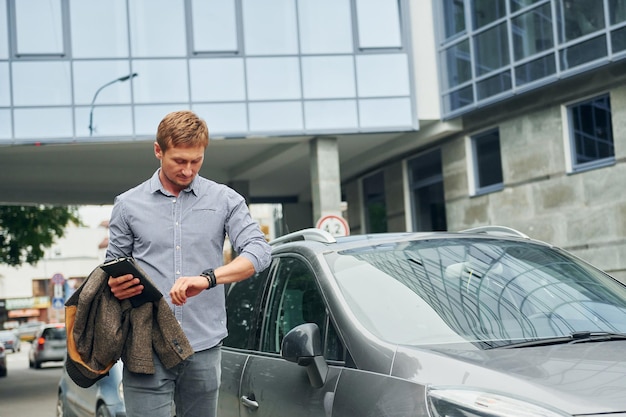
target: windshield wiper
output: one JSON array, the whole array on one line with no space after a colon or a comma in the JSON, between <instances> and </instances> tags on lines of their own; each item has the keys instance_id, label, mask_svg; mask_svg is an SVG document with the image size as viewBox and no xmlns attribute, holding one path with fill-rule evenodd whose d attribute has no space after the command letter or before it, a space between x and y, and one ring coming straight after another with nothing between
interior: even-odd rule
<instances>
[{"instance_id":1,"label":"windshield wiper","mask_svg":"<svg viewBox=\"0 0 626 417\"><path fill-rule=\"evenodd\" d=\"M626 340L626 334L622 333L603 332L593 331L578 331L567 335L548 338L526 341L518 343L514 343L499 347L502 348L517 348L543 346L562 344L569 344L595 342L600 342L616 340Z\"/></svg>"}]
</instances>

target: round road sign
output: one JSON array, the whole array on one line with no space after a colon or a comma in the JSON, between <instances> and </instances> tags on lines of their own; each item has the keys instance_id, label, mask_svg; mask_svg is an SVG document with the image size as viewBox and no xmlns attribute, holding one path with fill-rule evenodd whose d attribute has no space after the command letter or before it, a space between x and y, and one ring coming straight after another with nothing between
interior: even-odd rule
<instances>
[{"instance_id":1,"label":"round road sign","mask_svg":"<svg viewBox=\"0 0 626 417\"><path fill-rule=\"evenodd\" d=\"M316 228L324 230L336 237L345 236L349 236L349 227L347 221L343 217L335 215L327 215L322 217L317 221Z\"/></svg>"}]
</instances>

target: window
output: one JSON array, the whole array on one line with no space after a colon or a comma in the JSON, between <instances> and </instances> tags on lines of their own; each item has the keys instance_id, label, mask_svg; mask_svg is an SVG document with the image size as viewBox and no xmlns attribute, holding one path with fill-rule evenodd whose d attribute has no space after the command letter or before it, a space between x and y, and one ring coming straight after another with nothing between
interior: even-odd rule
<instances>
[{"instance_id":1,"label":"window","mask_svg":"<svg viewBox=\"0 0 626 417\"><path fill-rule=\"evenodd\" d=\"M402 46L400 15L398 0L356 0L356 11L358 34L358 43L361 50L380 48L401 48Z\"/></svg>"},{"instance_id":2,"label":"window","mask_svg":"<svg viewBox=\"0 0 626 417\"><path fill-rule=\"evenodd\" d=\"M279 354L283 338L288 332L300 324L313 323L319 327L326 359L339 360L343 357L343 349L334 328L330 324L324 301L316 284L314 274L307 264L302 260L294 258L285 257L279 259L271 287L265 314L265 321L263 326L262 351Z\"/></svg>"},{"instance_id":3,"label":"window","mask_svg":"<svg viewBox=\"0 0 626 417\"><path fill-rule=\"evenodd\" d=\"M368 177L363 180L363 193L364 201L363 205L365 213L365 219L366 231L369 233L376 233L387 232L387 218L385 196L384 177L384 173L381 171Z\"/></svg>"},{"instance_id":4,"label":"window","mask_svg":"<svg viewBox=\"0 0 626 417\"><path fill-rule=\"evenodd\" d=\"M201 53L206 52L213 53L220 52L235 53L239 52L237 25L237 12L234 0L192 0L191 5L192 12L191 17L193 26L192 35L192 43L193 53Z\"/></svg>"},{"instance_id":5,"label":"window","mask_svg":"<svg viewBox=\"0 0 626 417\"><path fill-rule=\"evenodd\" d=\"M445 38L450 38L457 34L465 31L465 15L463 1L461 0L444 0L443 6L445 33Z\"/></svg>"},{"instance_id":6,"label":"window","mask_svg":"<svg viewBox=\"0 0 626 417\"><path fill-rule=\"evenodd\" d=\"M567 109L569 128L569 140L572 157L572 167L574 171L604 166L608 163L613 163L615 154L612 127L611 108L609 94L571 105Z\"/></svg>"},{"instance_id":7,"label":"window","mask_svg":"<svg viewBox=\"0 0 626 417\"><path fill-rule=\"evenodd\" d=\"M32 0L28 2L22 1L13 1L8 4L13 7L13 13L15 25L13 26L15 43L14 52L14 57L53 56L66 56L66 38L64 28L64 7L66 3L61 0Z\"/></svg>"},{"instance_id":8,"label":"window","mask_svg":"<svg viewBox=\"0 0 626 417\"><path fill-rule=\"evenodd\" d=\"M474 185L476 194L482 194L502 189L503 185L503 180L500 144L499 130L496 129L473 136L471 139L474 173L475 178Z\"/></svg>"},{"instance_id":9,"label":"window","mask_svg":"<svg viewBox=\"0 0 626 417\"><path fill-rule=\"evenodd\" d=\"M226 307L228 335L224 340L224 346L245 349L255 349L255 345L257 325L257 319L260 315L261 301L262 293L265 286L270 268L259 273L248 279L231 284L227 289L226 294Z\"/></svg>"},{"instance_id":10,"label":"window","mask_svg":"<svg viewBox=\"0 0 626 417\"><path fill-rule=\"evenodd\" d=\"M557 30L560 42L563 43L586 35L592 33L605 27L604 16L604 1L599 1L561 0L556 1Z\"/></svg>"},{"instance_id":11,"label":"window","mask_svg":"<svg viewBox=\"0 0 626 417\"><path fill-rule=\"evenodd\" d=\"M413 231L443 231L447 230L445 203L441 157L441 153L440 148L412 159L408 163L410 183L412 197L413 225Z\"/></svg>"}]
</instances>

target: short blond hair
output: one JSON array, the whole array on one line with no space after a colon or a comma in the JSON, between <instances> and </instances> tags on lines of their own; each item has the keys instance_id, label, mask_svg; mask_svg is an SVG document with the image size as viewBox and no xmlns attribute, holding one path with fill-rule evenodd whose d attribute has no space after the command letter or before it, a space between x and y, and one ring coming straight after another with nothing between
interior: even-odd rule
<instances>
[{"instance_id":1,"label":"short blond hair","mask_svg":"<svg viewBox=\"0 0 626 417\"><path fill-rule=\"evenodd\" d=\"M156 142L164 153L168 148L180 146L185 147L191 147L202 146L206 148L209 142L209 133L207 125L205 121L193 112L188 110L170 112L162 120L159 124L156 137Z\"/></svg>"}]
</instances>

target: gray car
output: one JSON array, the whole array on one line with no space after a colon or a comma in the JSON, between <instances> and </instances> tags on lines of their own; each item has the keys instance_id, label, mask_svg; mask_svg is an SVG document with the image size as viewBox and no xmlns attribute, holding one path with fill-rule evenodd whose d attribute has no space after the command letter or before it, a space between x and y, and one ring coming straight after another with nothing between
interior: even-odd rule
<instances>
[{"instance_id":1,"label":"gray car","mask_svg":"<svg viewBox=\"0 0 626 417\"><path fill-rule=\"evenodd\" d=\"M224 341L219 409L219 417L352 416L508 417L523 416L626 415L626 285L559 248L532 239L509 228L495 226L457 232L382 234L335 238L322 230L309 229L273 240L272 263L268 269L247 280L229 286L226 297L228 336Z\"/></svg>"},{"instance_id":2,"label":"gray car","mask_svg":"<svg viewBox=\"0 0 626 417\"><path fill-rule=\"evenodd\" d=\"M75 384L64 369L63 373L58 385L58 394L56 414L57 417L80 417L84 416L109 417L126 417L124 402L122 380L123 365L120 360L109 370L109 375L99 380L93 386L86 388L82 388Z\"/></svg>"},{"instance_id":3,"label":"gray car","mask_svg":"<svg viewBox=\"0 0 626 417\"><path fill-rule=\"evenodd\" d=\"M65 324L61 323L43 325L36 334L31 346L29 353L29 367L39 369L43 363L64 361L67 351L66 342L66 333Z\"/></svg>"},{"instance_id":4,"label":"gray car","mask_svg":"<svg viewBox=\"0 0 626 417\"><path fill-rule=\"evenodd\" d=\"M13 331L9 330L0 330L0 344L3 344L4 348L8 351L14 352L13 353L21 351L21 339Z\"/></svg>"}]
</instances>

